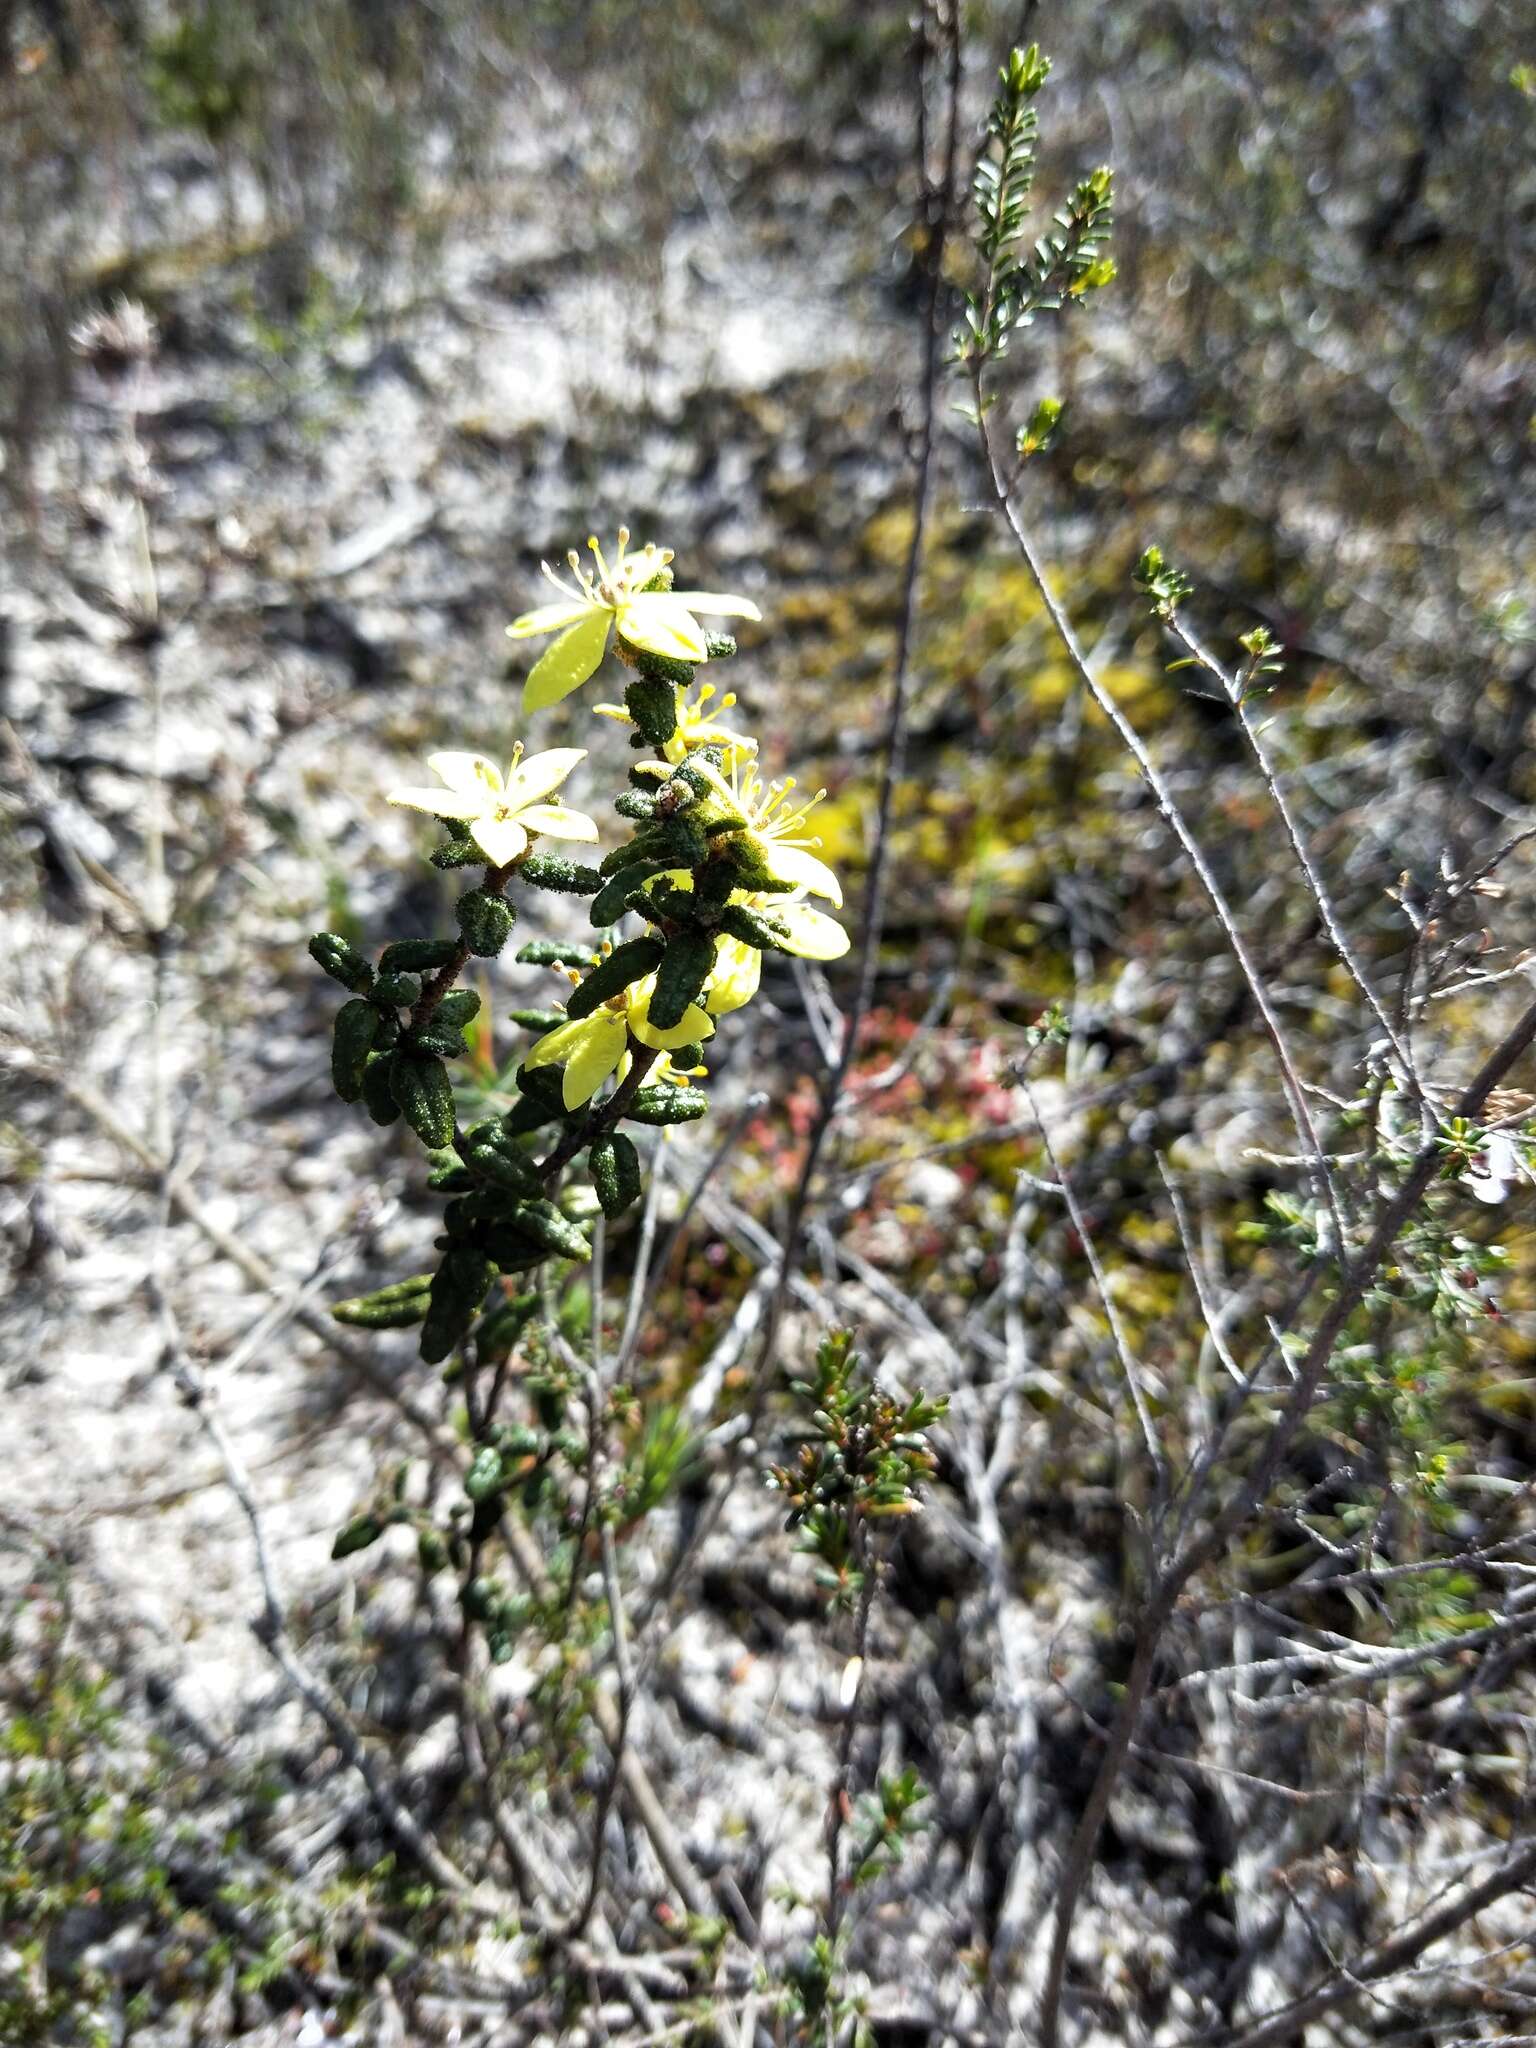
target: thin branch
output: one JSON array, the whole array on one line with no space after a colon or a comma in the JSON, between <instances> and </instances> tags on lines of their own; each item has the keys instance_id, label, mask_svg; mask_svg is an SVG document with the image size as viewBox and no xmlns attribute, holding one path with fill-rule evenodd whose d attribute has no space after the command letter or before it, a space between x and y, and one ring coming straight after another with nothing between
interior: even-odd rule
<instances>
[{"instance_id":1,"label":"thin branch","mask_svg":"<svg viewBox=\"0 0 1536 2048\"><path fill-rule=\"evenodd\" d=\"M1311 1115L1307 1094L1272 999L1208 859L1188 823L1167 780L1124 711L1096 675L1081 646L1071 621L1052 589L1032 538L1014 506L1008 477L1000 465L978 385L977 401L982 449L997 501L1054 629L1081 683L1137 764L1206 897L1275 1050L1292 1117L1310 1161L1318 1195L1328 1208L1337 1247L1344 1246L1345 1232L1342 1202Z\"/></svg>"},{"instance_id":2,"label":"thin branch","mask_svg":"<svg viewBox=\"0 0 1536 2048\"><path fill-rule=\"evenodd\" d=\"M1105 1312L1117 1356L1130 1393L1160 1494L1166 1489L1167 1465L1141 1384L1141 1369L1131 1350L1093 1238L1073 1184L1058 1155L1028 1076L1021 1069L1015 1077L1034 1117L1074 1229L1082 1245L1095 1288Z\"/></svg>"}]
</instances>

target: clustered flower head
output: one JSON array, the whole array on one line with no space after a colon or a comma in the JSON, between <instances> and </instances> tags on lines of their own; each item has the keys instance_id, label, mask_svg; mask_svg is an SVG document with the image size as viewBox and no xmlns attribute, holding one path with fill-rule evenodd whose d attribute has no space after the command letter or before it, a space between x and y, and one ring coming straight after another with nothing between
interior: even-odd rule
<instances>
[{"instance_id":1,"label":"clustered flower head","mask_svg":"<svg viewBox=\"0 0 1536 2048\"><path fill-rule=\"evenodd\" d=\"M518 957L564 965L574 984L562 1018L531 1010L519 1016L542 1027L518 1074L524 1094L572 1119L641 1066L653 1097L674 1098L693 1116L707 1105L688 1085L704 1074L699 1055L721 1018L748 1004L759 990L764 949L825 963L848 952L846 930L809 898L840 906L843 892L810 825L823 791L803 800L792 777L769 782L756 765L757 741L733 719L737 697L695 677L697 665L733 653L734 641L706 636L696 615L759 619L758 607L743 597L672 589L672 552L649 543L633 551L623 527L612 559L592 539L590 568L572 550L569 581L543 567L560 600L520 616L507 630L515 638L557 635L528 676L523 705L529 711L555 704L595 673L611 643L630 674L622 704L598 705L599 713L627 723L638 758L616 806L630 833L594 870L537 850L539 839L596 843L598 826L556 794L586 753L568 746L524 756L520 742L505 773L484 753L439 752L428 759L439 786L397 788L387 800L443 820L450 838L432 857L441 867L486 861L486 883L459 899L459 923L469 952L498 952L516 916L502 894L510 878L591 897L590 921L601 929L632 917L646 930L595 952L537 941ZM428 1029L426 1052L447 1035ZM530 1107L515 1128L535 1129Z\"/></svg>"}]
</instances>

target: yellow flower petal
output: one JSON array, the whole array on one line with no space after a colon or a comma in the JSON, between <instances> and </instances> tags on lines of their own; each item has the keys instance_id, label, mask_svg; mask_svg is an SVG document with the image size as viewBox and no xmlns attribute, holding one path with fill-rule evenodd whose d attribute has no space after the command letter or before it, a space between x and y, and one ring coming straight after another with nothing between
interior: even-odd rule
<instances>
[{"instance_id":1,"label":"yellow flower petal","mask_svg":"<svg viewBox=\"0 0 1536 2048\"><path fill-rule=\"evenodd\" d=\"M428 765L449 790L460 796L478 798L483 809L493 800L500 798L504 787L501 772L494 762L479 754L468 752L438 752L428 757Z\"/></svg>"},{"instance_id":2,"label":"yellow flower petal","mask_svg":"<svg viewBox=\"0 0 1536 2048\"><path fill-rule=\"evenodd\" d=\"M445 789L408 788L387 793L386 799L389 803L411 808L436 816L465 820L479 816L485 807L484 796L457 796Z\"/></svg>"},{"instance_id":3,"label":"yellow flower petal","mask_svg":"<svg viewBox=\"0 0 1536 2048\"><path fill-rule=\"evenodd\" d=\"M564 1062L570 1058L575 1048L588 1033L592 1018L568 1021L555 1027L538 1039L529 1051L522 1064L531 1069Z\"/></svg>"},{"instance_id":4,"label":"yellow flower petal","mask_svg":"<svg viewBox=\"0 0 1536 2048\"><path fill-rule=\"evenodd\" d=\"M470 835L493 866L504 866L517 859L528 846L528 834L520 822L488 813L470 822Z\"/></svg>"},{"instance_id":5,"label":"yellow flower petal","mask_svg":"<svg viewBox=\"0 0 1536 2048\"><path fill-rule=\"evenodd\" d=\"M805 904L770 901L765 906L765 915L787 928L785 949L802 958L830 962L843 956L849 951L851 941L845 929L829 916Z\"/></svg>"},{"instance_id":6,"label":"yellow flower petal","mask_svg":"<svg viewBox=\"0 0 1536 2048\"><path fill-rule=\"evenodd\" d=\"M619 607L617 614L618 632L633 646L667 657L697 662L707 658L703 632L689 610L671 593L639 593Z\"/></svg>"},{"instance_id":7,"label":"yellow flower petal","mask_svg":"<svg viewBox=\"0 0 1536 2048\"><path fill-rule=\"evenodd\" d=\"M756 622L761 620L761 612L754 602L740 597L701 591L673 591L670 596L691 610L711 616L740 617Z\"/></svg>"},{"instance_id":8,"label":"yellow flower petal","mask_svg":"<svg viewBox=\"0 0 1536 2048\"><path fill-rule=\"evenodd\" d=\"M628 1027L641 1042L660 1050L672 1050L713 1036L713 1022L706 1012L696 1004L689 1006L678 1025L664 1030L649 1024L649 1009L655 986L655 978L652 974L633 986L628 993Z\"/></svg>"},{"instance_id":9,"label":"yellow flower petal","mask_svg":"<svg viewBox=\"0 0 1536 2048\"><path fill-rule=\"evenodd\" d=\"M599 832L594 820L576 810L557 803L524 805L518 812L519 819L528 831L562 839L595 843L599 838Z\"/></svg>"},{"instance_id":10,"label":"yellow flower petal","mask_svg":"<svg viewBox=\"0 0 1536 2048\"><path fill-rule=\"evenodd\" d=\"M529 1069L563 1063L566 1069L562 1085L563 1100L568 1111L589 1100L619 1063L625 1051L627 1036L624 1014L604 1007L588 1018L568 1021L541 1037L530 1050L524 1063Z\"/></svg>"},{"instance_id":11,"label":"yellow flower petal","mask_svg":"<svg viewBox=\"0 0 1536 2048\"><path fill-rule=\"evenodd\" d=\"M566 1066L562 1086L563 1101L568 1112L588 1102L619 1065L627 1046L627 1030L624 1012L603 1007L583 1022L588 1028L586 1037L573 1051Z\"/></svg>"},{"instance_id":12,"label":"yellow flower petal","mask_svg":"<svg viewBox=\"0 0 1536 2048\"><path fill-rule=\"evenodd\" d=\"M773 839L763 834L753 833L752 837L772 875L787 884L806 889L831 901L835 907L840 907L843 900L840 884L830 867L804 847Z\"/></svg>"},{"instance_id":13,"label":"yellow flower petal","mask_svg":"<svg viewBox=\"0 0 1536 2048\"><path fill-rule=\"evenodd\" d=\"M525 682L522 702L525 713L548 708L581 686L596 672L605 652L612 615L606 608L588 611L553 643L537 663Z\"/></svg>"},{"instance_id":14,"label":"yellow flower petal","mask_svg":"<svg viewBox=\"0 0 1536 2048\"><path fill-rule=\"evenodd\" d=\"M728 1014L746 1005L757 993L761 976L761 952L726 935L717 941L716 966L705 992L705 1003L710 1014L717 1016Z\"/></svg>"},{"instance_id":15,"label":"yellow flower petal","mask_svg":"<svg viewBox=\"0 0 1536 2048\"><path fill-rule=\"evenodd\" d=\"M586 756L586 750L577 748L555 748L523 758L509 770L505 784L504 800L511 810L521 811L527 804L540 801L556 790Z\"/></svg>"},{"instance_id":16,"label":"yellow flower petal","mask_svg":"<svg viewBox=\"0 0 1536 2048\"><path fill-rule=\"evenodd\" d=\"M560 630L575 623L594 611L594 607L585 602L571 601L552 603L524 614L505 628L508 637L523 638Z\"/></svg>"}]
</instances>

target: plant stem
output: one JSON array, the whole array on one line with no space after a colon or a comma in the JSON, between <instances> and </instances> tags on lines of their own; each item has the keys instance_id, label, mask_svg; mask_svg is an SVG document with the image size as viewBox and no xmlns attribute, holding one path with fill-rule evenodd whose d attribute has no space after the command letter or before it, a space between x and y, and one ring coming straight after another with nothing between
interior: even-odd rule
<instances>
[{"instance_id":1,"label":"plant stem","mask_svg":"<svg viewBox=\"0 0 1536 2048\"><path fill-rule=\"evenodd\" d=\"M409 1023L411 1031L416 1032L426 1027L444 997L452 988L473 954L467 939L461 938L452 957L424 985L420 996L411 1011ZM504 895L506 884L528 856L526 850L517 859L503 866L486 865L482 885L486 893L500 897Z\"/></svg>"}]
</instances>

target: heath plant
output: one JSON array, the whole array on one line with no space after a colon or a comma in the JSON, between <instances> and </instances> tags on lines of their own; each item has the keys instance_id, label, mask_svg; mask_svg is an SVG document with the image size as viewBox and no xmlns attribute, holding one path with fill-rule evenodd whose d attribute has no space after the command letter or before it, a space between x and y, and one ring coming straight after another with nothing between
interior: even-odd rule
<instances>
[{"instance_id":1,"label":"heath plant","mask_svg":"<svg viewBox=\"0 0 1536 2048\"><path fill-rule=\"evenodd\" d=\"M1227 959L1269 1058L1293 1144L1261 1201L1220 1225L1235 1306L1212 1299L1177 1177L1160 1153L1138 1224L1166 1229L1199 1310L1195 1357L1149 1368L1096 1231L1083 1160L1054 1139L1032 1068L1063 1032L1037 1026L1011 1076L1050 1177L1021 1169L999 1288L1010 1378L994 1410L959 1376L959 1465L1000 1617L1013 1568L998 1496L1016 1450L1030 1319L1051 1321L1017 1281L1038 1203L1060 1204L1093 1307L1071 1306L1057 1265L1060 1325L1093 1329L1096 1385L1125 1486L1126 1651L1058 1841L1044 1856L1021 1818L1007 1822L1002 1903L979 1969L979 2011L1010 2014L1015 1958L1032 1942L1034 2037L1055 2048L1084 1978L1074 1939L1113 1802L1132 1766L1168 1756L1148 1738L1152 1716L1228 1669L1309 1681L1324 1719L1338 1693L1432 1671L1439 1646L1499 1644L1528 1625L1493 1582L1515 1540L1472 1529L1453 1488L1465 1455L1458 1404L1511 1262L1474 1219L1532 1177L1531 1097L1504 1085L1536 1038L1529 1007L1462 1084L1439 1080L1421 1046L1427 1005L1464 987L1473 934L1447 938L1519 837L1475 869L1443 864L1431 911L1415 910L1395 996L1352 935L1298 814L1265 705L1285 675L1279 639L1253 625L1224 661L1192 622L1195 582L1155 544L1141 549L1123 602L1232 733L1361 1047L1345 1092L1319 1084L1313 1051L1288 1024L1223 856L1084 647L1019 504L1061 440L1064 403L1009 385L1020 338L1040 322L1071 319L1113 284L1111 171L1091 168L1032 233L1040 100L1051 66L1033 45L1003 63L962 212L957 164L960 19L939 7L928 75L947 95L943 175L924 170L929 291L913 518L850 1012L842 1016L767 1276L758 1346L734 1435L706 1455L675 1406L649 1412L628 1382L645 1253L615 1351L604 1318L606 1230L643 1202L642 1244L656 1227L645 1174L669 1128L708 1117L711 1046L758 993L765 953L828 964L852 950L810 799L761 773L758 745L712 677L736 648L712 623L760 618L747 598L675 587L670 549L591 542L509 634L547 641L522 690L526 723L616 665L623 697L593 710L627 726L634 758L607 828L567 793L588 754L484 735L494 751L433 754L425 781L379 795L437 821L436 867L472 871L447 935L387 939L375 960L332 933L310 949L348 996L334 1021L333 1078L341 1099L414 1132L443 1205L434 1266L334 1307L342 1324L419 1329L421 1356L461 1391L459 1498L393 1481L336 1538L338 1557L410 1524L426 1577L453 1571L466 1685L476 1641L494 1664L526 1658L537 1708L515 1767L546 1787L577 1778L591 1790L589 1874L541 1904L540 1933L568 1959L597 1911L607 1818L626 1798L680 1897L716 1996L763 1998L802 2043L873 2040L852 1901L901 1861L922 1829L930 1793L909 1764L871 1770L859 1753L861 1693L892 1531L917 1512L937 1462L927 1436L947 1405L867 1379L843 1330L823 1340L810 1377L789 1384L792 1446L763 1469L827 1594L823 1624L845 1653L824 1834L825 1886L780 1892L811 1930L796 1960L766 1957L751 1909L733 1887L702 1884L630 1745L649 1656L626 1616L618 1537L684 1487L705 1496L646 1616L664 1607L786 1384L779 1332L825 1151L855 1101L850 1064L873 991L934 467L942 334L973 461L1078 689L1135 767L1177 852L1211 951ZM1336 1630L1296 1650L1282 1617L1264 1614L1280 1653L1230 1664L1189 1670L1189 1645L1241 1602L1239 1558L1283 1581L1263 1542L1277 1520L1366 1605L1360 1647ZM1536 1848L1526 1831L1457 1909L1421 1907L1242 2037L1260 2048L1412 1966L1443 1934L1532 1881ZM513 954L529 981L511 1018L528 1039L506 1087L485 1098L479 991L459 985L471 962L498 958L551 894L584 902L590 937L535 936ZM997 1694L1013 1724L1000 1746L1005 1775L1022 1785L1035 1764L1039 1708L999 1622ZM928 1335L927 1316L865 1262L871 1286ZM503 1843L530 1891L527 1844L503 1818ZM1239 1747L1232 1781L1271 1783ZM608 1761L594 1775L586 1745L595 1726ZM540 998L551 971L568 982L558 1006ZM721 1907L746 1947L728 1960Z\"/></svg>"}]
</instances>

